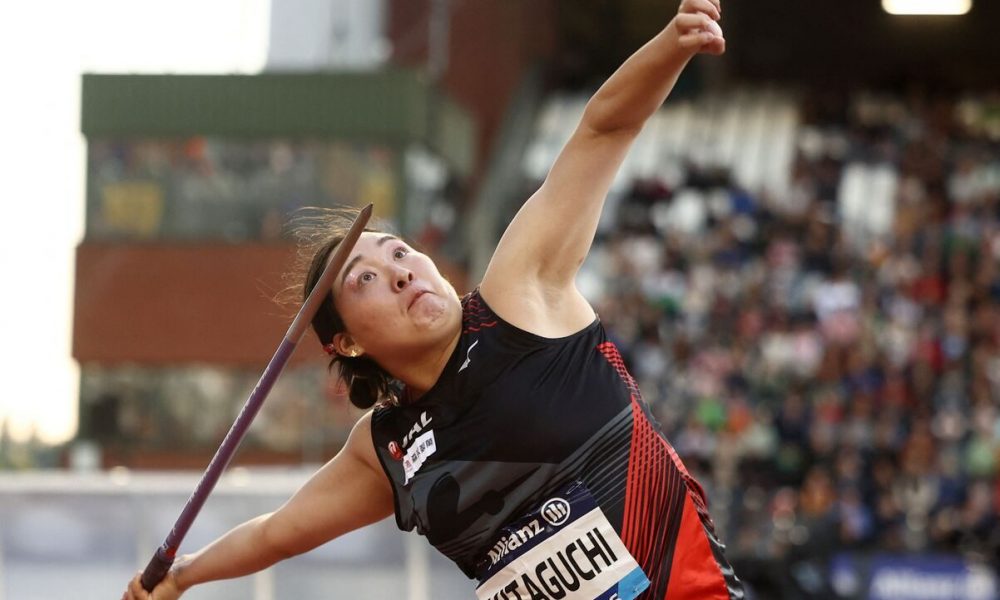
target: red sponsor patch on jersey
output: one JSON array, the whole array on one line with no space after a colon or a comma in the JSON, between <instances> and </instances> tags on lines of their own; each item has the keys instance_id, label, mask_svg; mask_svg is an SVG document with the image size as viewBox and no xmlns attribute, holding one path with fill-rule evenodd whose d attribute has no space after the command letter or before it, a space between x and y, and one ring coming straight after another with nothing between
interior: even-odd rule
<instances>
[{"instance_id":1,"label":"red sponsor patch on jersey","mask_svg":"<svg viewBox=\"0 0 1000 600\"><path fill-rule=\"evenodd\" d=\"M388 450L391 456L397 461L402 460L403 456L403 451L400 445L396 441L391 441L388 445Z\"/></svg>"}]
</instances>

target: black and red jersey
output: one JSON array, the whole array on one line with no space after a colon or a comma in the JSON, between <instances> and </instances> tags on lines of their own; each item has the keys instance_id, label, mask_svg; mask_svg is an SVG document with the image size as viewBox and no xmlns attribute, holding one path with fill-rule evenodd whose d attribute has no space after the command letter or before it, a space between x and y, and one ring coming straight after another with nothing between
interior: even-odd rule
<instances>
[{"instance_id":1,"label":"black and red jersey","mask_svg":"<svg viewBox=\"0 0 1000 600\"><path fill-rule=\"evenodd\" d=\"M505 322L485 304L477 290L463 298L463 329L458 345L435 385L415 402L376 408L371 424L376 453L393 487L397 525L404 530L416 530L471 577L475 577L499 530L572 482L582 481L652 583L641 599L742 599L743 593L717 541L700 486L691 478L648 411L614 344L609 340L599 319L573 335L555 339L537 336Z\"/></svg>"}]
</instances>

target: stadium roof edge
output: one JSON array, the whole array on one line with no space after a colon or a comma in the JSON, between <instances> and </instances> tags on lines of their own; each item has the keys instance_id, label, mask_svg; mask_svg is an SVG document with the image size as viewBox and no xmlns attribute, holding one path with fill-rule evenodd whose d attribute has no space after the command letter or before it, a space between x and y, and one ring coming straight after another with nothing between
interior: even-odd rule
<instances>
[{"instance_id":1,"label":"stadium roof edge","mask_svg":"<svg viewBox=\"0 0 1000 600\"><path fill-rule=\"evenodd\" d=\"M84 74L82 81L81 130L86 137L181 137L203 135L257 138L268 137L356 139L403 146L423 142L462 173L469 172L475 143L475 127L468 113L433 87L418 70L390 69L373 72L297 73L266 73L254 75Z\"/></svg>"}]
</instances>

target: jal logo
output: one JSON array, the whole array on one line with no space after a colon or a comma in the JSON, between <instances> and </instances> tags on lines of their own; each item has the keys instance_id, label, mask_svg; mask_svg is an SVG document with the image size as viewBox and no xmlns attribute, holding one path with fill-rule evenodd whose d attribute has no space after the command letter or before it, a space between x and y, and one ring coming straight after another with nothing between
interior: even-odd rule
<instances>
[{"instance_id":1,"label":"jal logo","mask_svg":"<svg viewBox=\"0 0 1000 600\"><path fill-rule=\"evenodd\" d=\"M388 445L388 450L393 459L398 461L402 460L404 454L401 446L395 441L391 441Z\"/></svg>"},{"instance_id":2,"label":"jal logo","mask_svg":"<svg viewBox=\"0 0 1000 600\"><path fill-rule=\"evenodd\" d=\"M432 419L428 415L426 411L423 411L418 420L404 437L401 444L403 450L404 449L408 448L412 440L422 432L430 423Z\"/></svg>"},{"instance_id":3,"label":"jal logo","mask_svg":"<svg viewBox=\"0 0 1000 600\"><path fill-rule=\"evenodd\" d=\"M569 519L570 513L570 506L568 502L561 498L551 498L542 505L540 512L543 518L551 525L555 527L561 526Z\"/></svg>"}]
</instances>

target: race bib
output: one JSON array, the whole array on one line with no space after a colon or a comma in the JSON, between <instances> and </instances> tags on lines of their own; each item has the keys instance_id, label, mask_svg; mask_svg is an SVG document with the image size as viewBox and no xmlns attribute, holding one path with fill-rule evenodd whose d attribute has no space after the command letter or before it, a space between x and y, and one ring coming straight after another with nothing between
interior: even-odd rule
<instances>
[{"instance_id":1,"label":"race bib","mask_svg":"<svg viewBox=\"0 0 1000 600\"><path fill-rule=\"evenodd\" d=\"M650 582L584 485L578 481L542 503L538 509L502 529L496 541L477 569L480 583L477 589L478 600L632 600L647 588Z\"/></svg>"}]
</instances>

